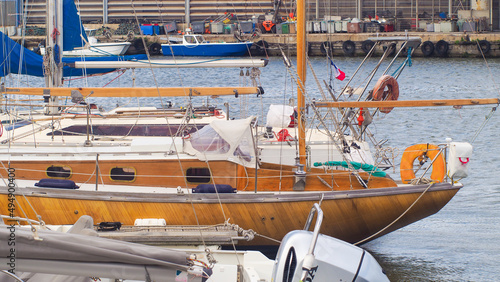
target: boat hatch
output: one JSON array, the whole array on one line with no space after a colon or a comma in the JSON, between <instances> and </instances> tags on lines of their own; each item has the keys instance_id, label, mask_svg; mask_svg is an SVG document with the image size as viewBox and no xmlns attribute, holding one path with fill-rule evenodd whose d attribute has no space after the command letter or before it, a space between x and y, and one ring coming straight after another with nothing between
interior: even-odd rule
<instances>
[{"instance_id":1,"label":"boat hatch","mask_svg":"<svg viewBox=\"0 0 500 282\"><path fill-rule=\"evenodd\" d=\"M131 182L135 180L136 176L136 172L135 168L131 167L115 167L110 170L110 176L111 180L116 181L122 181Z\"/></svg>"}]
</instances>

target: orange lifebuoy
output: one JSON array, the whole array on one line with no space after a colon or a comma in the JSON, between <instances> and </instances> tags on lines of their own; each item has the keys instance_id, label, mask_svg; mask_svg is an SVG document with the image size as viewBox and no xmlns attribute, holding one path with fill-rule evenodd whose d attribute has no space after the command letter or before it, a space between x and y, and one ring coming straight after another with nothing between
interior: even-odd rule
<instances>
[{"instance_id":1,"label":"orange lifebuoy","mask_svg":"<svg viewBox=\"0 0 500 282\"><path fill-rule=\"evenodd\" d=\"M399 87L396 79L389 75L383 75L377 82L373 90L372 99L375 101L393 100L397 100L399 96ZM386 108L379 108L380 112L384 113L388 113L392 111L393 107L388 107ZM385 90L386 88L387 86L387 90Z\"/></svg>"},{"instance_id":2,"label":"orange lifebuoy","mask_svg":"<svg viewBox=\"0 0 500 282\"><path fill-rule=\"evenodd\" d=\"M436 159L432 165L431 179L437 182L441 182L444 180L445 172L445 160L443 154L441 154L436 158L440 151L439 147L435 145L431 144L419 144L408 147L403 153L400 167L400 171L401 179L403 183L408 184L411 180L415 178L415 174L413 168L413 164L416 159L422 160L425 155L431 160Z\"/></svg>"}]
</instances>

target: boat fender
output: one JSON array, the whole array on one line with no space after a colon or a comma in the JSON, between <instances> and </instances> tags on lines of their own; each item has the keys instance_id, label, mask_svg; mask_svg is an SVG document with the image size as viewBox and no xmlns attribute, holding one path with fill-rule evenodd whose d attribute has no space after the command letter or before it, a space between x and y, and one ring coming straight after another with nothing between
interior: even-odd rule
<instances>
[{"instance_id":1,"label":"boat fender","mask_svg":"<svg viewBox=\"0 0 500 282\"><path fill-rule=\"evenodd\" d=\"M485 40L480 40L478 43L478 50L484 54L487 54L491 49L491 45L489 41Z\"/></svg>"},{"instance_id":2,"label":"boat fender","mask_svg":"<svg viewBox=\"0 0 500 282\"><path fill-rule=\"evenodd\" d=\"M449 152L448 174L450 178L455 179L464 178L468 176L468 167L470 159L472 155L473 148L471 144L466 142L451 142L449 148Z\"/></svg>"},{"instance_id":3,"label":"boat fender","mask_svg":"<svg viewBox=\"0 0 500 282\"><path fill-rule=\"evenodd\" d=\"M436 51L440 57L446 57L448 54L449 46L448 42L447 42L443 40L439 40L436 44L435 47Z\"/></svg>"},{"instance_id":4,"label":"boat fender","mask_svg":"<svg viewBox=\"0 0 500 282\"><path fill-rule=\"evenodd\" d=\"M261 55L267 54L266 53L267 51L265 50L269 48L269 46L268 42L263 40L259 40L258 42L254 44L256 47L257 52Z\"/></svg>"},{"instance_id":5,"label":"boat fender","mask_svg":"<svg viewBox=\"0 0 500 282\"><path fill-rule=\"evenodd\" d=\"M396 52L396 47L397 47L396 43L392 43L388 46L384 46L383 48L384 52L389 48L389 51L388 56L394 56Z\"/></svg>"},{"instance_id":6,"label":"boat fender","mask_svg":"<svg viewBox=\"0 0 500 282\"><path fill-rule=\"evenodd\" d=\"M353 42L354 41L348 40L344 42L343 43L343 47L342 45L343 50L346 55L350 56L354 55L355 51L355 43Z\"/></svg>"},{"instance_id":7,"label":"boat fender","mask_svg":"<svg viewBox=\"0 0 500 282\"><path fill-rule=\"evenodd\" d=\"M159 55L161 51L161 44L157 43L152 43L149 47L149 51L150 55Z\"/></svg>"},{"instance_id":8,"label":"boat fender","mask_svg":"<svg viewBox=\"0 0 500 282\"><path fill-rule=\"evenodd\" d=\"M364 116L363 118L364 111L363 113L363 109L362 106L359 110L358 119L357 117L358 125L361 126L362 126L364 121Z\"/></svg>"},{"instance_id":9,"label":"boat fender","mask_svg":"<svg viewBox=\"0 0 500 282\"><path fill-rule=\"evenodd\" d=\"M362 42L361 49L367 54L368 54L375 44L373 41L369 40L366 40Z\"/></svg>"},{"instance_id":10,"label":"boat fender","mask_svg":"<svg viewBox=\"0 0 500 282\"><path fill-rule=\"evenodd\" d=\"M402 156L400 167L400 173L402 182L406 184L410 183L411 180L415 178L415 174L413 166L415 160L418 158L419 162L424 162L424 158L426 157L432 161L435 157L436 159L432 165L431 179L438 183L443 182L445 174L445 160L443 154L439 154L441 149L436 145L430 144L417 144L406 148Z\"/></svg>"},{"instance_id":11,"label":"boat fender","mask_svg":"<svg viewBox=\"0 0 500 282\"><path fill-rule=\"evenodd\" d=\"M56 179L44 178L46 179L41 179L39 182L35 183L35 186L45 188L50 188L69 189L77 189L80 187L76 185L74 181L65 179Z\"/></svg>"},{"instance_id":12,"label":"boat fender","mask_svg":"<svg viewBox=\"0 0 500 282\"><path fill-rule=\"evenodd\" d=\"M192 189L192 193L236 193L236 189L231 186L232 185L224 184L199 184L197 187Z\"/></svg>"},{"instance_id":13,"label":"boat fender","mask_svg":"<svg viewBox=\"0 0 500 282\"><path fill-rule=\"evenodd\" d=\"M333 42L325 41L322 44L321 42L320 49L321 53L325 55L328 54L330 56L332 56L333 52Z\"/></svg>"},{"instance_id":14,"label":"boat fender","mask_svg":"<svg viewBox=\"0 0 500 282\"><path fill-rule=\"evenodd\" d=\"M374 101L397 100L399 96L399 87L396 79L389 75L383 75L377 82L373 90L372 94L372 98ZM391 106L386 108L379 108L380 112L385 113L390 113L393 109ZM387 90L385 90L386 88L387 86Z\"/></svg>"},{"instance_id":15,"label":"boat fender","mask_svg":"<svg viewBox=\"0 0 500 282\"><path fill-rule=\"evenodd\" d=\"M141 39L143 38L139 38L134 41L133 46L138 50L143 50L145 49L143 40Z\"/></svg>"},{"instance_id":16,"label":"boat fender","mask_svg":"<svg viewBox=\"0 0 500 282\"><path fill-rule=\"evenodd\" d=\"M424 56L427 57L431 56L434 52L435 46L434 48L434 44L430 41L426 41L422 44L421 49L421 50Z\"/></svg>"}]
</instances>

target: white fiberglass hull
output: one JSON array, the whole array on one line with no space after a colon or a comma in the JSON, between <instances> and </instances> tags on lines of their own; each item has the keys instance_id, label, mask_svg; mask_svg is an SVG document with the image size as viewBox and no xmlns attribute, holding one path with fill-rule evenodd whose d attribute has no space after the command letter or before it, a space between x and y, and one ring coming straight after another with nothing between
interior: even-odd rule
<instances>
[{"instance_id":1,"label":"white fiberglass hull","mask_svg":"<svg viewBox=\"0 0 500 282\"><path fill-rule=\"evenodd\" d=\"M93 44L89 47L85 47L63 52L63 57L77 57L86 56L90 57L113 56L119 56L124 55L127 51L131 44L130 42L119 42L115 43L97 43ZM41 47L40 51L42 55L45 55L45 48Z\"/></svg>"}]
</instances>

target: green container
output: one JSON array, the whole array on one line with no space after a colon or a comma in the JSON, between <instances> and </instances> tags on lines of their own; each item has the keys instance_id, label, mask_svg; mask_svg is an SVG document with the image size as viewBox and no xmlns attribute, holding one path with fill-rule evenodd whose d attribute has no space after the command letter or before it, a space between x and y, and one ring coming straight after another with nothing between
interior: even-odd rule
<instances>
[{"instance_id":1,"label":"green container","mask_svg":"<svg viewBox=\"0 0 500 282\"><path fill-rule=\"evenodd\" d=\"M281 26L282 30L282 34L289 34L289 27L288 23L282 23Z\"/></svg>"}]
</instances>

